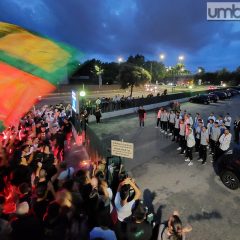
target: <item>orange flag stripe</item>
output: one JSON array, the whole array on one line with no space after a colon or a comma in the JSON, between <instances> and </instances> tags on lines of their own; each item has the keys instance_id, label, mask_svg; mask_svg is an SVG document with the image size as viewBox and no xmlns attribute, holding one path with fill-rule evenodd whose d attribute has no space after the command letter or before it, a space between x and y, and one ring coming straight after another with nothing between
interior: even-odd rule
<instances>
[{"instance_id":1,"label":"orange flag stripe","mask_svg":"<svg viewBox=\"0 0 240 240\"><path fill-rule=\"evenodd\" d=\"M2 62L0 62L0 120L2 120L5 126L11 125L15 125L18 121L20 117L22 117L26 110L30 109L36 101L36 97L45 95L55 90L55 86L43 79L30 74L20 70Z\"/></svg>"}]
</instances>

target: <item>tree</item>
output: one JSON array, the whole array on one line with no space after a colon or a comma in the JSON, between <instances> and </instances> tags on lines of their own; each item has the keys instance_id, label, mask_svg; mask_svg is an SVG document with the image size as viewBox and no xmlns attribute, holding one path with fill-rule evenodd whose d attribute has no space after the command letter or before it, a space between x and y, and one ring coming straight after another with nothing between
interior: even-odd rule
<instances>
[{"instance_id":1,"label":"tree","mask_svg":"<svg viewBox=\"0 0 240 240\"><path fill-rule=\"evenodd\" d=\"M113 62L109 63L104 63L103 65L104 71L102 76L103 78L103 84L110 84L114 83L117 79L117 77L119 73L119 63Z\"/></svg>"},{"instance_id":2,"label":"tree","mask_svg":"<svg viewBox=\"0 0 240 240\"><path fill-rule=\"evenodd\" d=\"M144 65L144 69L145 69L151 74L153 82L159 81L159 80L163 79L166 75L166 70L164 64L156 61L146 61Z\"/></svg>"},{"instance_id":3,"label":"tree","mask_svg":"<svg viewBox=\"0 0 240 240\"><path fill-rule=\"evenodd\" d=\"M229 71L225 68L222 69L217 72L217 76L218 84L220 84L222 82L228 82L230 79L230 75Z\"/></svg>"},{"instance_id":4,"label":"tree","mask_svg":"<svg viewBox=\"0 0 240 240\"><path fill-rule=\"evenodd\" d=\"M130 92L130 96L132 96L132 94L134 86L138 86L147 82L151 81L151 77L150 73L146 70L140 67L127 63L129 64L123 64L120 69L119 77L120 85L121 83L121 88L125 89L129 87L130 87L131 91Z\"/></svg>"},{"instance_id":5,"label":"tree","mask_svg":"<svg viewBox=\"0 0 240 240\"><path fill-rule=\"evenodd\" d=\"M141 67L144 67L145 61L145 57L142 55L138 54L136 55L133 57L134 56L129 56L127 60L127 64L128 63Z\"/></svg>"},{"instance_id":6,"label":"tree","mask_svg":"<svg viewBox=\"0 0 240 240\"><path fill-rule=\"evenodd\" d=\"M92 81L92 83L97 84L98 84L98 77L95 73L95 66L102 68L102 64L103 65L101 61L96 59L91 59L86 61L81 65L79 67L76 71L72 76L72 79L77 79L77 77L82 76L89 76Z\"/></svg>"}]
</instances>

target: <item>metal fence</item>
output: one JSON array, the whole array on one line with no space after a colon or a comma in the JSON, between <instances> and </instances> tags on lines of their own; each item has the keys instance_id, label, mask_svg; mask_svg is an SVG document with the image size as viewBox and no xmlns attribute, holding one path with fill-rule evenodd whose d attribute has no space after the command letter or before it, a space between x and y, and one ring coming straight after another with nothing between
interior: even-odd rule
<instances>
[{"instance_id":1,"label":"metal fence","mask_svg":"<svg viewBox=\"0 0 240 240\"><path fill-rule=\"evenodd\" d=\"M125 109L139 107L141 106L154 104L169 101L190 97L198 94L207 93L207 91L200 91L196 92L188 92L173 94L162 96L146 97L136 98L130 99L124 98L118 101L107 100L107 99L102 101L100 105L101 110L103 113L108 112L116 111ZM94 111L96 107L95 105L92 105L89 110L90 113L94 113Z\"/></svg>"}]
</instances>

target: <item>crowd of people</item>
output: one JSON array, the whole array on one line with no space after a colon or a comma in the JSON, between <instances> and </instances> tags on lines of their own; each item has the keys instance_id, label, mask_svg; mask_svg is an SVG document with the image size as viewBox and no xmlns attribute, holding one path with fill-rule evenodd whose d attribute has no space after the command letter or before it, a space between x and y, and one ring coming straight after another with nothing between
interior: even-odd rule
<instances>
[{"instance_id":1,"label":"crowd of people","mask_svg":"<svg viewBox=\"0 0 240 240\"><path fill-rule=\"evenodd\" d=\"M44 106L38 109L33 109L20 119L19 126L11 126L0 134L0 240L10 239L15 240L23 239L56 240L81 240L112 240L116 239L123 240L145 240L156 239L160 240L175 239L184 239L187 232L191 231L191 227L184 227L177 211L173 212L166 222L155 224L147 208L143 203L141 191L134 180L128 176L121 161L117 162L103 159L92 163L87 167L83 168L80 164L78 168L71 166L71 162L66 159L65 153L71 151L74 144L72 136L72 128L71 105L65 106L61 104L54 106ZM86 113L82 112L82 120Z\"/></svg>"},{"instance_id":2,"label":"crowd of people","mask_svg":"<svg viewBox=\"0 0 240 240\"><path fill-rule=\"evenodd\" d=\"M200 113L196 113L194 117L186 111L181 111L178 104L178 109L167 110L167 108L161 107L157 112L156 128L160 128L161 132L166 135L172 136L172 141L179 143L179 147L177 149L183 156L185 153L185 161L188 162L188 166L193 166L193 150L199 154L197 161L198 161L205 165L208 157L208 153L207 149L209 149L209 154L211 156L211 162L215 161L222 155L229 150L232 138L231 130L233 121L229 113L224 116L215 116L213 112L204 120ZM140 127L144 127L144 121L146 117L146 112L143 107L140 107L138 111ZM234 133L235 137L234 141L239 144L240 121L234 121Z\"/></svg>"},{"instance_id":3,"label":"crowd of people","mask_svg":"<svg viewBox=\"0 0 240 240\"><path fill-rule=\"evenodd\" d=\"M89 100L85 102L85 108L89 110L87 111L93 114L94 112L95 106L99 106L101 108L102 112L106 112L115 111L119 110L133 107L137 107L142 104L145 102L143 101L148 101L154 98L155 97L166 96L167 94L167 89L166 89L160 94L159 92L155 94L155 95L151 92L145 96L141 95L143 96L134 97L122 95L122 96L118 94L112 97L100 97L96 99L89 99Z\"/></svg>"}]
</instances>

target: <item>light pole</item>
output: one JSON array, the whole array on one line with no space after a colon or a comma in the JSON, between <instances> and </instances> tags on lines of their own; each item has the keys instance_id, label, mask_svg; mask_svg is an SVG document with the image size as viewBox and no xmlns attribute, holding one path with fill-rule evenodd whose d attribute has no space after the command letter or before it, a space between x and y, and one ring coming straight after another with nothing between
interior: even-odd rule
<instances>
[{"instance_id":1,"label":"light pole","mask_svg":"<svg viewBox=\"0 0 240 240\"><path fill-rule=\"evenodd\" d=\"M84 85L83 83L83 88L82 89L79 93L80 97L82 101L81 100L82 104L82 110L84 110L84 99L86 95L86 93L84 89Z\"/></svg>"},{"instance_id":2,"label":"light pole","mask_svg":"<svg viewBox=\"0 0 240 240\"><path fill-rule=\"evenodd\" d=\"M203 72L202 68L198 68L198 70L197 71L199 76L197 77L199 77L198 80L198 85L201 86L202 84L202 79L200 78L202 73L203 73Z\"/></svg>"},{"instance_id":3,"label":"light pole","mask_svg":"<svg viewBox=\"0 0 240 240\"><path fill-rule=\"evenodd\" d=\"M118 60L118 63L119 67L118 65L119 70L118 72L119 78L120 81L120 66L123 61L123 58L122 57L118 57L117 62Z\"/></svg>"}]
</instances>

